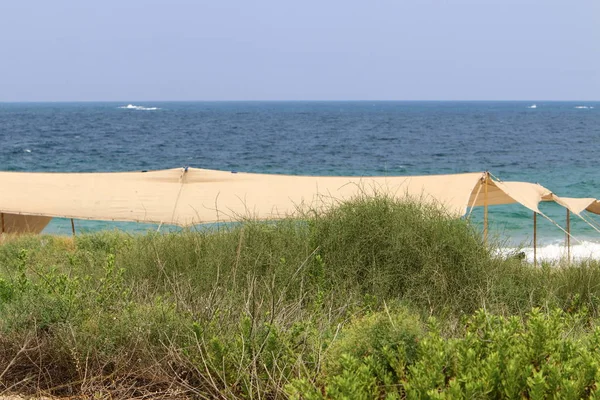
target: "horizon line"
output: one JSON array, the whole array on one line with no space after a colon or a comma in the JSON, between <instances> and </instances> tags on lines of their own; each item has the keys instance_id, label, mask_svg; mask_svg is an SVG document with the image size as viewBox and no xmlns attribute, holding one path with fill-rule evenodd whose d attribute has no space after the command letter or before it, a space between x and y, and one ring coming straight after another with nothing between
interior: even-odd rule
<instances>
[{"instance_id":1,"label":"horizon line","mask_svg":"<svg viewBox=\"0 0 600 400\"><path fill-rule=\"evenodd\" d=\"M148 100L141 100L139 99L135 100L0 100L0 104L13 103L118 103L149 102L174 103L194 102L217 103L236 102L243 103L274 102L367 102L600 102L600 99L538 99L524 99L520 100L516 99L292 99L266 99L244 100L235 99L221 100L160 100L156 99Z\"/></svg>"}]
</instances>

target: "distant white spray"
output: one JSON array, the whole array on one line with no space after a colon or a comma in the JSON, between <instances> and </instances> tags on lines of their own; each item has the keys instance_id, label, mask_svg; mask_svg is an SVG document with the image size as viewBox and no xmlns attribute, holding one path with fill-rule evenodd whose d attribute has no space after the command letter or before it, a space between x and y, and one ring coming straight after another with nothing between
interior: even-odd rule
<instances>
[{"instance_id":1,"label":"distant white spray","mask_svg":"<svg viewBox=\"0 0 600 400\"><path fill-rule=\"evenodd\" d=\"M148 111L159 110L159 108L157 107L146 107L137 105L127 104L129 105L119 107L120 109L124 109L139 110Z\"/></svg>"}]
</instances>

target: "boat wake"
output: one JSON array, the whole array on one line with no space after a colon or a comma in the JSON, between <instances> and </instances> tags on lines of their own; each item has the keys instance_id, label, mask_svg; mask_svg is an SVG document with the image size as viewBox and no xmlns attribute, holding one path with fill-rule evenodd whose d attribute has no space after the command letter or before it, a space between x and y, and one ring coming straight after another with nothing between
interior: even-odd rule
<instances>
[{"instance_id":1,"label":"boat wake","mask_svg":"<svg viewBox=\"0 0 600 400\"><path fill-rule=\"evenodd\" d=\"M124 109L139 110L148 111L159 110L159 108L157 107L147 107L129 104L128 105L119 107L120 109Z\"/></svg>"}]
</instances>

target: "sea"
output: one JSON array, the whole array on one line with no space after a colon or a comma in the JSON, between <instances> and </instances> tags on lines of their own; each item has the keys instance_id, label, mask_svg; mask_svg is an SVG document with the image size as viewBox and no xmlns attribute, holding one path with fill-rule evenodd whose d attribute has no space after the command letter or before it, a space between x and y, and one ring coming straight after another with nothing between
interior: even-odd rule
<instances>
[{"instance_id":1,"label":"sea","mask_svg":"<svg viewBox=\"0 0 600 400\"><path fill-rule=\"evenodd\" d=\"M600 197L599 151L600 127L600 102L503 101L499 102L413 101L157 102L0 103L0 171L57 171L61 172L136 171L188 166L231 171L304 175L420 175L488 171L501 180L517 180L540 183L562 197ZM489 207L490 235L506 249L520 249L532 258L533 212L519 205ZM538 258L556 259L565 255L565 234L557 225L565 228L566 210L552 203L543 203L540 208L552 221L538 217ZM571 222L573 253L575 257L600 257L600 232L574 215ZM118 229L134 234L158 229L157 225L95 221L74 221L78 232ZM56 218L44 231L53 234L71 234L70 220ZM480 229L483 210L475 208L470 220ZM588 222L600 222L600 216L587 215Z\"/></svg>"}]
</instances>

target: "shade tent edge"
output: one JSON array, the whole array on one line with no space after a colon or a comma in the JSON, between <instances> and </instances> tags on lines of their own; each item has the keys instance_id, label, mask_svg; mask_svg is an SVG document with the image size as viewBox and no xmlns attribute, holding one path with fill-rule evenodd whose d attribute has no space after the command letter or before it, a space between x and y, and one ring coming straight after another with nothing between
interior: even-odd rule
<instances>
[{"instance_id":1,"label":"shade tent edge","mask_svg":"<svg viewBox=\"0 0 600 400\"><path fill-rule=\"evenodd\" d=\"M266 220L286 218L297 214L299 207L318 208L349 200L358 196L389 195L399 199L409 198L440 205L453 215L465 215L469 206L482 206L481 185L486 185L486 204L491 205L519 203L538 213L538 204L553 193L540 185L524 182L504 182L487 177L487 172L408 176L313 176L264 174L191 168L176 168L144 172L63 173L21 172L0 172L0 184L4 189L0 197L0 210L5 216L18 215L32 223L34 217L40 218L34 233L45 220L52 217L80 219L164 224L184 227L207 223L229 222L247 218ZM29 231L21 225L12 231ZM594 207L596 200L591 199L590 207Z\"/></svg>"}]
</instances>

